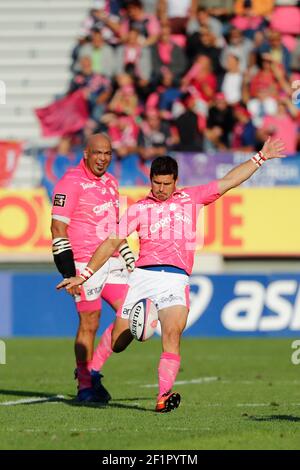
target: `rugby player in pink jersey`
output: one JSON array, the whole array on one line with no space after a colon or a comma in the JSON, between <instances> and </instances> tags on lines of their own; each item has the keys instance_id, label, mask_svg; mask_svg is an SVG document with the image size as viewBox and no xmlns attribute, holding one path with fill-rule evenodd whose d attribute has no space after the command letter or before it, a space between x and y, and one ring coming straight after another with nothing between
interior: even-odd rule
<instances>
[{"instance_id":1,"label":"rugby player in pink jersey","mask_svg":"<svg viewBox=\"0 0 300 470\"><path fill-rule=\"evenodd\" d=\"M238 186L251 177L266 160L283 157L284 146L280 140L268 138L260 152L247 161L235 167L222 178L205 185L176 189L178 173L177 162L170 157L159 157L153 161L150 174L151 184L151 191L146 198L132 205L121 219L117 234L112 234L95 252L87 266L88 270L76 277L62 282L56 288L65 287L70 294L74 293L78 286L84 283L85 279L105 263L108 258L130 233L138 231L140 245L140 251L135 270L129 276L129 289L123 304L117 315L112 335L112 349L116 352L122 351L127 345L124 339L124 331L128 331L128 318L130 310L138 300L149 297L157 306L162 333L162 349L158 369L159 391L155 411L164 412L177 408L180 402L180 395L172 390L180 365L180 340L187 321L189 309L189 277L192 271L197 237L196 224L199 212L202 207L213 202L229 190Z\"/></svg>"},{"instance_id":2,"label":"rugby player in pink jersey","mask_svg":"<svg viewBox=\"0 0 300 470\"><path fill-rule=\"evenodd\" d=\"M113 176L106 172L112 157L111 143L105 135L101 134L92 135L84 152L84 157L78 166L68 170L64 176L56 185L53 196L52 221L51 229L53 240L53 255L57 268L64 278L70 278L83 270L97 247L106 239L118 222L119 208L119 198L117 181ZM76 374L78 382L78 391L77 400L81 402L108 402L111 397L100 381L102 376L99 372L104 363L112 353L111 344L111 333L113 325L106 329L94 354L94 342L99 323L102 297L117 311L127 290L128 274L126 267L130 270L134 270L134 258L126 242L119 250L125 260L119 258L119 252L113 253L102 268L98 270L92 278L88 280L82 288L78 288L73 292L79 317L79 326L75 340Z\"/></svg>"}]
</instances>

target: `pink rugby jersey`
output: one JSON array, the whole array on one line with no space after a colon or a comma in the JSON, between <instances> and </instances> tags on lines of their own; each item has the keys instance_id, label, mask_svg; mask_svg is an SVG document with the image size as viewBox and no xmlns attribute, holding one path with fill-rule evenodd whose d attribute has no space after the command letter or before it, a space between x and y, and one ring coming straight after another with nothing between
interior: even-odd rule
<instances>
[{"instance_id":1,"label":"pink rugby jersey","mask_svg":"<svg viewBox=\"0 0 300 470\"><path fill-rule=\"evenodd\" d=\"M87 168L83 159L79 165L74 168L68 170L64 176L57 184L54 189L53 198L52 217L65 223L68 225L67 231L74 255L75 261L82 262L88 262L94 252L101 242L105 240L111 232L116 230L116 224L119 214L119 200L118 185L116 180L111 174L106 173L101 177L97 177Z\"/></svg>"},{"instance_id":2,"label":"pink rugby jersey","mask_svg":"<svg viewBox=\"0 0 300 470\"><path fill-rule=\"evenodd\" d=\"M191 274L194 261L194 257L197 241L197 221L201 207L213 202L220 197L217 180L208 184L176 190L167 201L160 201L153 196L152 192L145 198L130 206L120 220L118 236L125 239L131 232L138 231L140 246L139 258L136 263L137 267L153 265L172 265L182 269Z\"/></svg>"}]
</instances>

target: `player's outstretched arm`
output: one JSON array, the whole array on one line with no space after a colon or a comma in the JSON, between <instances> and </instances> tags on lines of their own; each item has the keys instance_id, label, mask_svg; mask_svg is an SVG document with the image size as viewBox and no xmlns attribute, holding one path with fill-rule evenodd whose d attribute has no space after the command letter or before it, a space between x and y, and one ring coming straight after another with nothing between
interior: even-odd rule
<instances>
[{"instance_id":1,"label":"player's outstretched arm","mask_svg":"<svg viewBox=\"0 0 300 470\"><path fill-rule=\"evenodd\" d=\"M229 190L238 186L250 178L265 161L275 158L282 158L286 156L283 153L285 148L283 142L279 139L273 139L272 140L270 136L266 141L261 151L254 156L249 160L237 166L230 171L222 178L218 180L219 191L221 195Z\"/></svg>"},{"instance_id":2,"label":"player's outstretched arm","mask_svg":"<svg viewBox=\"0 0 300 470\"><path fill-rule=\"evenodd\" d=\"M79 276L73 277L64 280L56 286L57 290L64 288L71 294L74 296L76 287L82 284L94 274L97 270L101 268L110 257L118 248L125 241L112 235L111 237L105 240L95 251L87 266Z\"/></svg>"}]
</instances>

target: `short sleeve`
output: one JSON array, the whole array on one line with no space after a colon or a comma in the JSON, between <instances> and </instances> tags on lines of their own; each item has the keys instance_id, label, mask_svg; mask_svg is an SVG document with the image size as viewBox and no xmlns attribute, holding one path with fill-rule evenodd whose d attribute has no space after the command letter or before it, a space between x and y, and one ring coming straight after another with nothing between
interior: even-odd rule
<instances>
[{"instance_id":1,"label":"short sleeve","mask_svg":"<svg viewBox=\"0 0 300 470\"><path fill-rule=\"evenodd\" d=\"M221 195L219 191L218 181L215 180L207 184L192 187L184 188L184 191L190 195L194 202L200 204L207 205L213 202L218 199Z\"/></svg>"},{"instance_id":2,"label":"short sleeve","mask_svg":"<svg viewBox=\"0 0 300 470\"><path fill-rule=\"evenodd\" d=\"M58 182L54 189L52 200L52 217L65 223L68 224L70 223L72 215L77 205L78 200L80 191L80 187L76 179L72 179L65 176Z\"/></svg>"}]
</instances>

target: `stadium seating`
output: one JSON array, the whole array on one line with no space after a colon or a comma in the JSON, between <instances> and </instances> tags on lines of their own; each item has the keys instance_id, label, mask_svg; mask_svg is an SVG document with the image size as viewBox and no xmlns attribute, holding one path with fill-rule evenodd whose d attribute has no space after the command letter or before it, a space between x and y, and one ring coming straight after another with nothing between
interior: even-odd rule
<instances>
[{"instance_id":1,"label":"stadium seating","mask_svg":"<svg viewBox=\"0 0 300 470\"><path fill-rule=\"evenodd\" d=\"M64 93L70 78L70 54L72 46L79 30L79 26L90 5L90 0L29 0L25 2L21 0L0 0L0 79L5 82L7 90L5 112L0 113L0 139L30 140L31 143L40 141L40 128L32 108L43 106L52 101L55 96Z\"/></svg>"}]
</instances>

